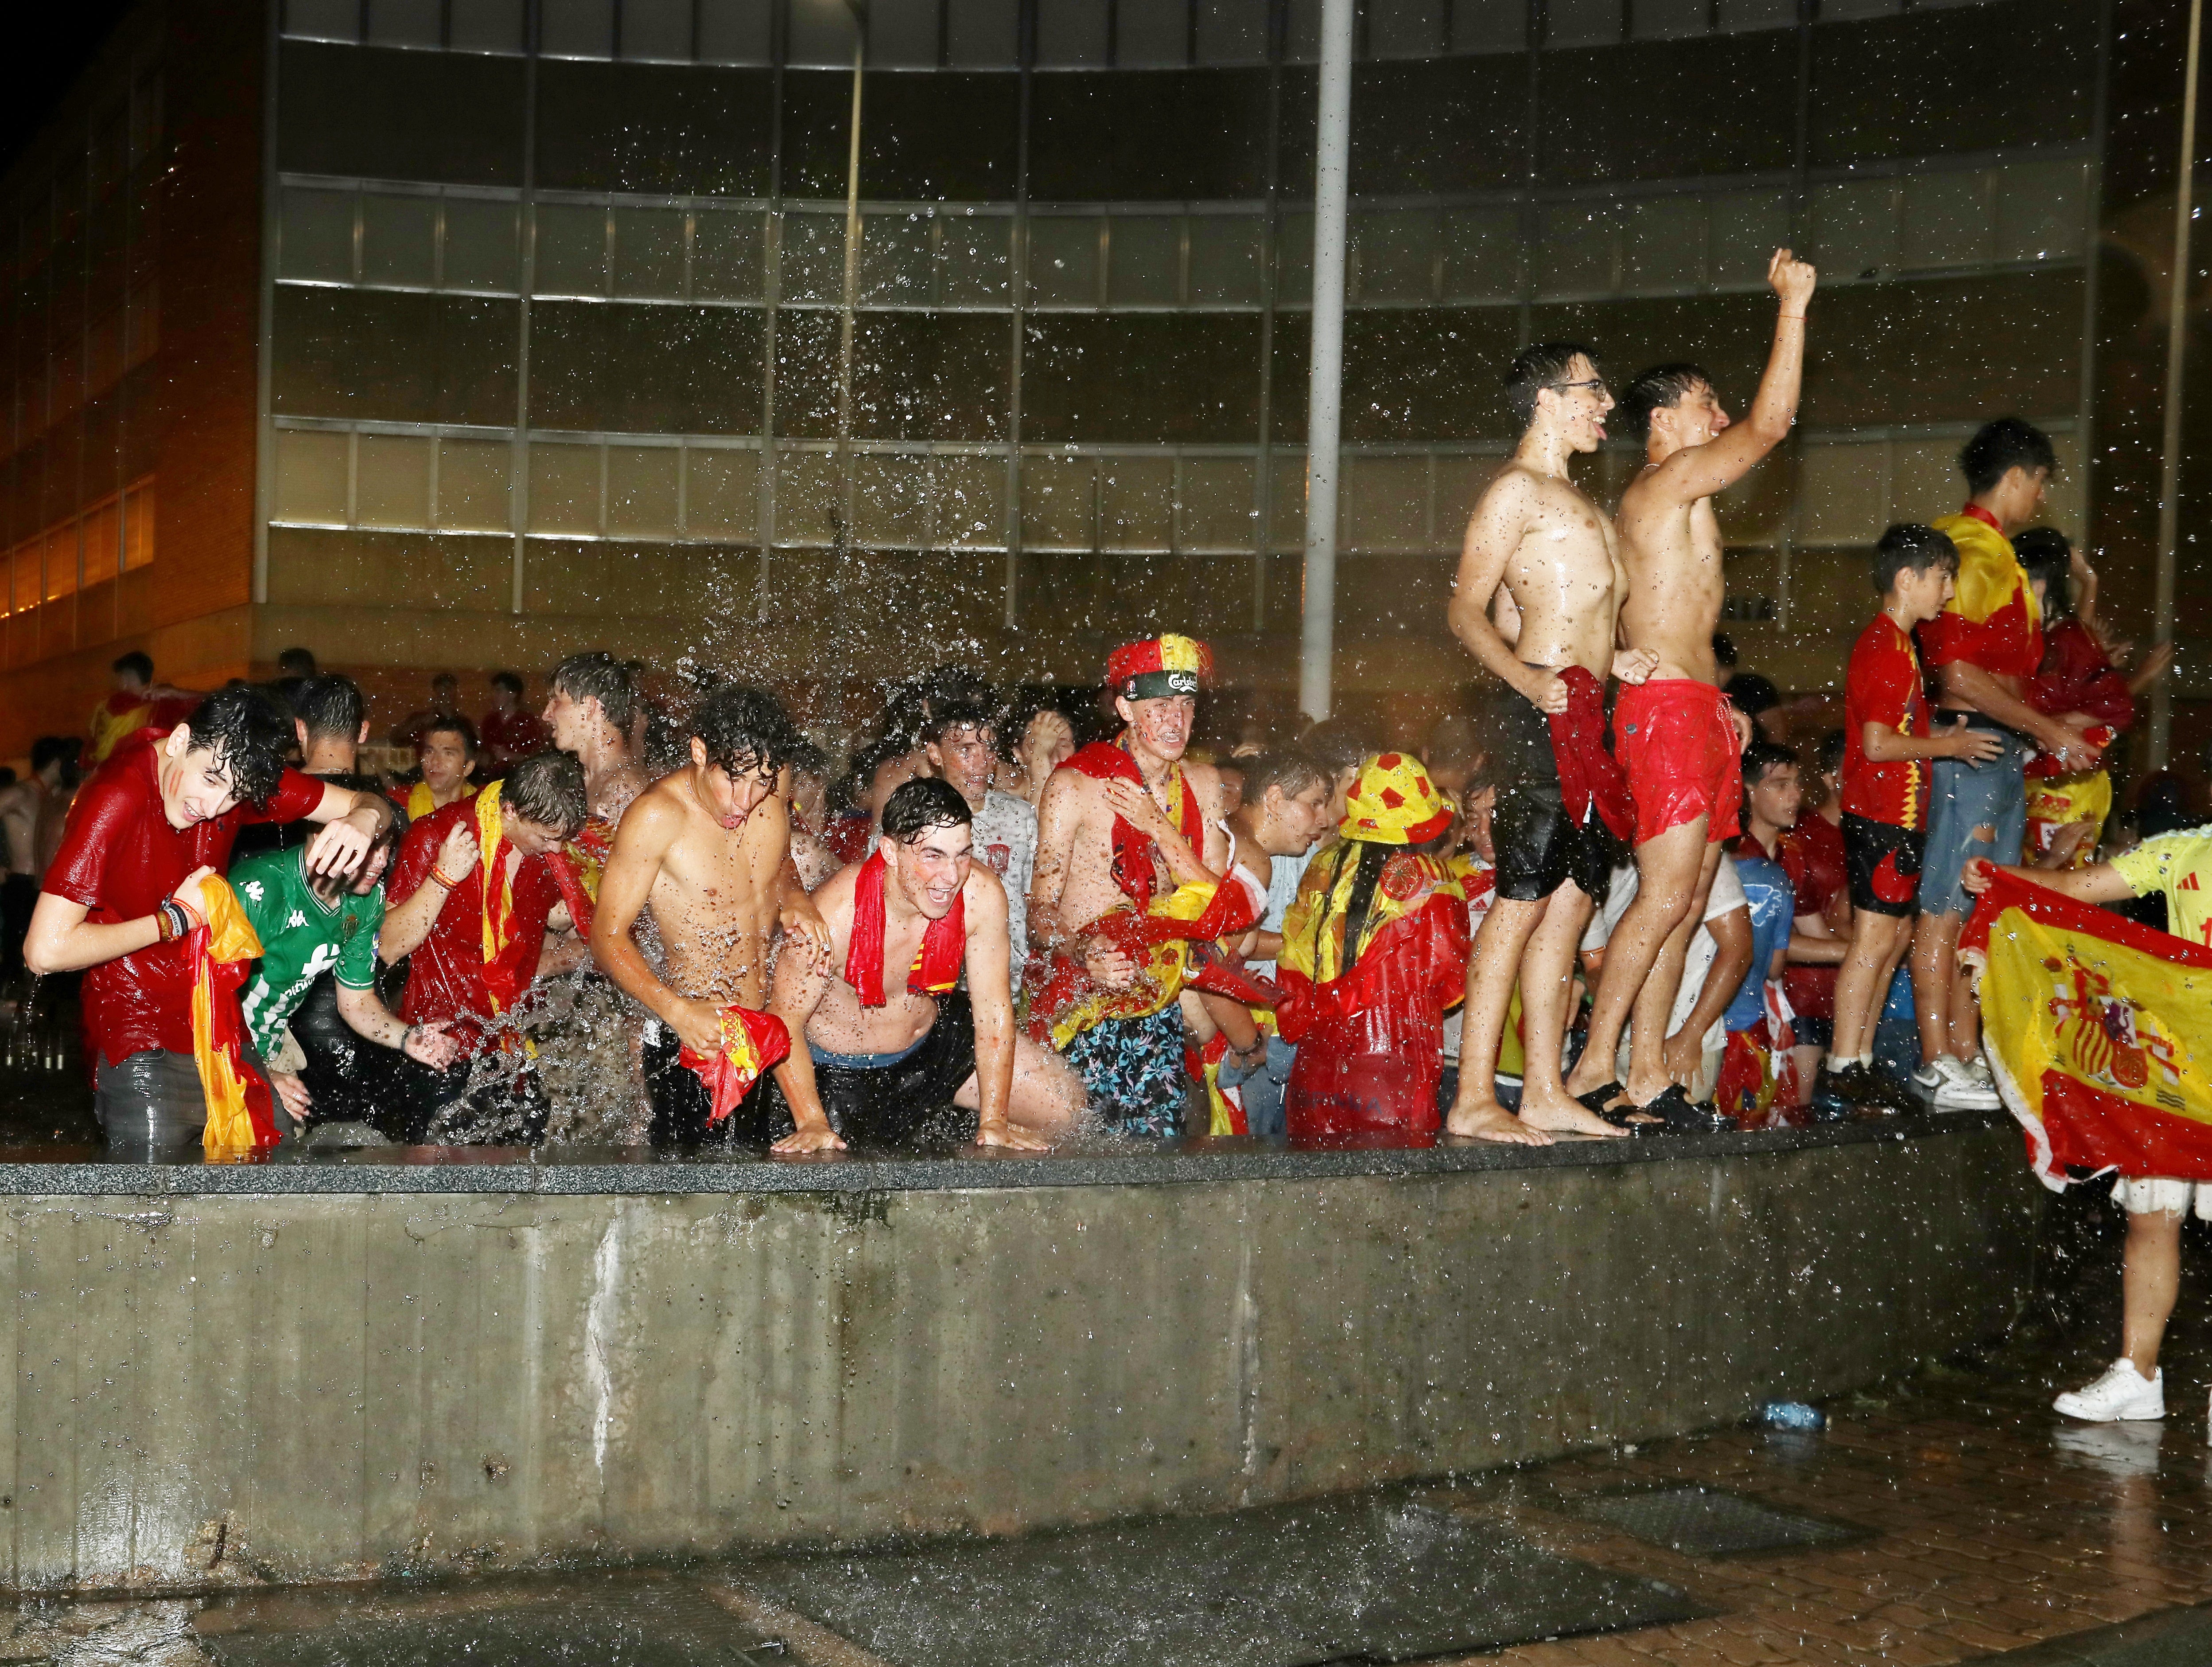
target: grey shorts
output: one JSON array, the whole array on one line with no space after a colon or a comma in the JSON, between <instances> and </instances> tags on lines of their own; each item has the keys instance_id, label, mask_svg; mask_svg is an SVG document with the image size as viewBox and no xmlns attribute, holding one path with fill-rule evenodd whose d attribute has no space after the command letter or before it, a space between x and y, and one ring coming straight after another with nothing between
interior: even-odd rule
<instances>
[{"instance_id":1,"label":"grey shorts","mask_svg":"<svg viewBox=\"0 0 2212 1667\"><path fill-rule=\"evenodd\" d=\"M2020 735L1978 715L1971 719L1972 727L1997 735L2005 744L2000 756L1979 766L1948 757L1933 761L1929 812L1917 899L1923 913L1966 915L1971 902L1962 880L1966 861L1978 856L2007 865L2020 861L2026 823L2025 767L2035 749ZM1947 725L1951 715L1942 712L1936 721ZM1978 830L1989 830L1987 837L1976 837Z\"/></svg>"},{"instance_id":2,"label":"grey shorts","mask_svg":"<svg viewBox=\"0 0 2212 1667\"><path fill-rule=\"evenodd\" d=\"M192 1162L199 1159L206 1115L205 1097L192 1055L182 1052L151 1049L133 1054L117 1064L100 1060L96 1073L94 1110L105 1136L108 1156L112 1160L143 1163Z\"/></svg>"}]
</instances>

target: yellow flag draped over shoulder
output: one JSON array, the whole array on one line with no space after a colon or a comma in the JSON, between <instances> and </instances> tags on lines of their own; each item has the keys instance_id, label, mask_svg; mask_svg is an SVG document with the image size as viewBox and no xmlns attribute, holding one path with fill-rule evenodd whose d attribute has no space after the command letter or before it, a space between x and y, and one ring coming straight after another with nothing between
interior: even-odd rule
<instances>
[{"instance_id":1,"label":"yellow flag draped over shoulder","mask_svg":"<svg viewBox=\"0 0 2212 1667\"><path fill-rule=\"evenodd\" d=\"M2027 1131L2029 1159L2045 1186L2063 1190L2069 1169L2212 1181L2212 951L2021 879L1999 874L1979 902L1960 939L1961 956L1982 961L1981 1004L1985 1048L2006 1104Z\"/></svg>"}]
</instances>

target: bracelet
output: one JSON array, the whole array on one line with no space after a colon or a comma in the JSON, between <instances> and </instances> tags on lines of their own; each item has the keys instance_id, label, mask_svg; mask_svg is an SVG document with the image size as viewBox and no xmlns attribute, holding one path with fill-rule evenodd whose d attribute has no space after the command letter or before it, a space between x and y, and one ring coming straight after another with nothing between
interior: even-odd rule
<instances>
[{"instance_id":1,"label":"bracelet","mask_svg":"<svg viewBox=\"0 0 2212 1667\"><path fill-rule=\"evenodd\" d=\"M1786 320L1804 321L1807 315L1802 313L1791 314L1785 312L1778 314L1779 320Z\"/></svg>"},{"instance_id":2,"label":"bracelet","mask_svg":"<svg viewBox=\"0 0 2212 1667\"><path fill-rule=\"evenodd\" d=\"M181 903L173 897L164 897L156 908L160 920L161 942L173 941L188 935L191 928L191 918Z\"/></svg>"},{"instance_id":3,"label":"bracelet","mask_svg":"<svg viewBox=\"0 0 2212 1667\"><path fill-rule=\"evenodd\" d=\"M170 912L167 900L164 899L157 904L153 915L157 925L157 941L162 943L173 941L176 934L173 917Z\"/></svg>"},{"instance_id":4,"label":"bracelet","mask_svg":"<svg viewBox=\"0 0 2212 1667\"><path fill-rule=\"evenodd\" d=\"M443 873L443 870L434 865L428 877L432 882L439 885L443 889L449 891L456 888L460 882Z\"/></svg>"},{"instance_id":5,"label":"bracelet","mask_svg":"<svg viewBox=\"0 0 2212 1667\"><path fill-rule=\"evenodd\" d=\"M397 1049L404 1054L408 1044L417 1032L419 1026L411 1024L404 1026L402 1037Z\"/></svg>"}]
</instances>

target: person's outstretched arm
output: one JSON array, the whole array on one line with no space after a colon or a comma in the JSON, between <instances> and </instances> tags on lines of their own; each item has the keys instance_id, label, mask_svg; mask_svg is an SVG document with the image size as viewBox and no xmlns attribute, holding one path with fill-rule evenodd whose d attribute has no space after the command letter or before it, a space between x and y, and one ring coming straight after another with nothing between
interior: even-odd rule
<instances>
[{"instance_id":1,"label":"person's outstretched arm","mask_svg":"<svg viewBox=\"0 0 2212 1667\"><path fill-rule=\"evenodd\" d=\"M1807 309L1816 283L1815 270L1784 248L1777 250L1770 263L1768 282L1778 297L1779 307L1770 356L1749 413L1705 443L1675 453L1638 485L1641 490L1658 493L1662 499L1686 504L1716 495L1736 483L1787 436L1796 415L1801 388Z\"/></svg>"}]
</instances>

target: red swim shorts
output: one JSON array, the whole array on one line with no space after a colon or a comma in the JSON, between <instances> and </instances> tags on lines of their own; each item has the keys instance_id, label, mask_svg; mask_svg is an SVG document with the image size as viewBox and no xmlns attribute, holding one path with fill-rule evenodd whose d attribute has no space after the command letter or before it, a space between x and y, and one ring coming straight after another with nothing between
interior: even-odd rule
<instances>
[{"instance_id":1,"label":"red swim shorts","mask_svg":"<svg viewBox=\"0 0 2212 1667\"><path fill-rule=\"evenodd\" d=\"M1708 818L1708 843L1731 838L1739 834L1742 793L1740 749L1728 697L1713 686L1692 679L1670 678L1622 687L1614 714L1615 753L1626 771L1636 812L1635 842L1638 846L1701 815Z\"/></svg>"}]
</instances>

